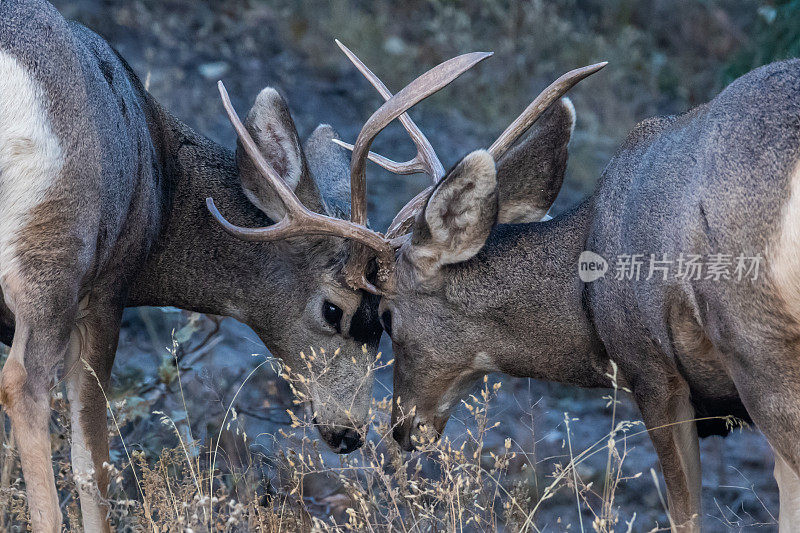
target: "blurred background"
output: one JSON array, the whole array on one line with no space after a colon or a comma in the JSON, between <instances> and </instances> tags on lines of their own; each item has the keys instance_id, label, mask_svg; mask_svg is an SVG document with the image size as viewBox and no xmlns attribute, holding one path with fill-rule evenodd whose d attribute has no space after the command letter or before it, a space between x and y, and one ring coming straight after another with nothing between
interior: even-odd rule
<instances>
[{"instance_id":1,"label":"blurred background","mask_svg":"<svg viewBox=\"0 0 800 533\"><path fill-rule=\"evenodd\" d=\"M496 54L410 113L430 139L446 168L474 148L487 146L542 88L569 69L604 60L610 65L570 91L578 115L565 184L554 211L559 212L589 194L617 146L637 121L656 115L679 113L712 98L731 80L757 66L800 53L800 1L706 0L563 0L547 1L377 0L307 1L273 0L53 0L60 12L100 33L123 55L161 103L196 130L227 146L234 146L234 135L220 105L215 81L223 79L241 116L263 86L275 86L287 98L302 138L319 123L330 123L345 140L354 140L363 122L382 101L332 42L337 38L354 50L394 93L429 67L458 54L481 49ZM198 440L216 434L238 385L262 359L250 357L266 350L247 328L231 320L195 315L168 309L135 309L127 311L115 375L115 405L128 416L124 431L130 446L145 452L176 443L175 434L150 413L157 410L170 414L180 433L191 425ZM533 459L534 469L511 468L510 476L536 498L565 454L566 436L575 450L586 449L608 433L610 420L605 391L584 391L557 385L491 377L504 382L490 414L502 424L488 435L486 449L501 448L507 435ZM715 437L703 441L704 523L708 531L776 529L777 489L771 476L772 458L764 439L755 430L736 431L726 439ZM252 377L236 401L237 415L251 437L249 445L269 457L279 452L275 432L290 421L285 409L294 409L287 386L265 367ZM627 476L614 500L623 522L634 519L631 532L667 525L660 495L648 471L658 465L646 434L631 438L622 472ZM384 230L398 208L426 185L423 176L396 177L372 165L369 171L369 209L373 227ZM538 511L536 522L540 530L577 530L574 495L564 489ZM372 148L394 159L407 159L415 153L403 130L395 124L380 136ZM323 479L312 501L322 515L335 514L335 487ZM579 472L584 481L602 478L605 456L582 464ZM180 344L177 353L187 405L182 402L170 347L173 330ZM380 372L375 397L390 394L391 368ZM636 410L626 398L618 409L618 419L639 419ZM465 430L458 412L447 429L455 435ZM384 361L390 359L391 345L383 338ZM237 443L227 450L233 462ZM574 420L567 428L564 412Z\"/></svg>"},{"instance_id":2,"label":"blurred background","mask_svg":"<svg viewBox=\"0 0 800 533\"><path fill-rule=\"evenodd\" d=\"M533 1L513 0L305 1L276 0L182 1L55 0L65 17L80 21L105 37L149 84L150 91L178 117L218 142L233 145L232 131L218 101L215 81L223 78L241 115L248 109L258 91L269 84L278 88L289 101L302 138L321 122L331 123L345 139L354 139L363 121L382 103L380 98L355 70L332 42L335 37L352 48L395 92L425 70L457 54L479 50L493 51L496 55L440 93L415 108L413 115L428 135L446 167L474 148L488 145L543 87L567 70L606 59L611 65L571 91L578 117L565 190L558 204L562 209L589 192L616 147L635 123L649 116L679 113L711 98L732 79L762 64L800 52L800 5L797 1L769 3L743 0L645 0ZM401 204L424 183L423 177L400 178L384 175L375 167L370 177L370 213L374 226L383 229ZM413 156L413 149L399 126L380 136L375 148L392 157Z\"/></svg>"}]
</instances>

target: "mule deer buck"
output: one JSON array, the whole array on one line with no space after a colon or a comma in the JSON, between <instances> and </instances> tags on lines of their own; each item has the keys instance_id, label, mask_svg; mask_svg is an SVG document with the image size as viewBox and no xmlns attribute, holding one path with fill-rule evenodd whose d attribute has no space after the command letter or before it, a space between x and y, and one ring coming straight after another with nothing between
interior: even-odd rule
<instances>
[{"instance_id":1,"label":"mule deer buck","mask_svg":"<svg viewBox=\"0 0 800 533\"><path fill-rule=\"evenodd\" d=\"M440 434L453 408L478 376L494 371L585 387L611 387L611 362L616 362L622 382L631 390L660 460L667 487L672 530L700 530L701 484L698 437L728 433L723 417L731 415L755 423L768 439L775 455L775 475L780 491L780 530L794 530L800 522L800 166L800 61L793 60L762 67L736 80L713 100L682 115L650 119L636 126L604 171L595 193L576 207L548 221L541 221L559 192L566 166L567 147L575 121L574 108L562 95L580 79L604 66L600 64L567 73L545 90L488 149L471 152L433 186L416 197L397 215L388 234L397 249L395 269L384 286L378 315L393 342L395 358L393 421L395 438L405 450L413 447L413 437ZM616 272L598 272L582 281L578 264L584 251L618 261ZM643 258L660 261L658 270L649 270ZM641 277L618 263L639 266ZM743 274L738 260L749 257ZM685 274L691 261L701 266Z\"/></svg>"},{"instance_id":2,"label":"mule deer buck","mask_svg":"<svg viewBox=\"0 0 800 533\"><path fill-rule=\"evenodd\" d=\"M108 449L105 402L101 387L108 387L124 306L170 306L233 317L249 325L276 356L298 369L302 349L324 348L330 356L326 373L306 390L323 439L335 450L346 453L361 445L371 394L371 368L381 333L374 282L384 278L393 261L392 248L384 236L366 228L365 151L352 158L350 176L346 153L329 141L337 137L329 126L319 126L302 147L286 102L270 87L259 93L244 125L239 121L221 84L223 102L240 139L234 153L202 137L168 113L147 92L123 59L100 37L80 25L69 23L45 0L5 0L0 7L0 336L12 349L0 375L0 403L11 419L24 475L33 531L58 532L62 520L50 457L49 394L54 375L62 368L71 410L73 472L78 476L96 480L99 491L78 484L85 531L108 531L106 502ZM470 53L445 63L422 76L424 91L399 94L374 113L361 132L357 145L367 147L382 128L419 100L440 89L487 55ZM429 161L424 138L407 116L400 118L420 147L419 165Z\"/></svg>"}]
</instances>

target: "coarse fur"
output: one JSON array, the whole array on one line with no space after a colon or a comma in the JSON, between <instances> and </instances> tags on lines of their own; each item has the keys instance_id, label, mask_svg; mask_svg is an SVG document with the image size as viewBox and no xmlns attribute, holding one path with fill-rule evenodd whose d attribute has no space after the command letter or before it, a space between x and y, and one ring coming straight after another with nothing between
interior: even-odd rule
<instances>
[{"instance_id":1,"label":"coarse fur","mask_svg":"<svg viewBox=\"0 0 800 533\"><path fill-rule=\"evenodd\" d=\"M634 128L605 170L595 193L576 207L550 221L523 224L525 217L500 217L527 202L537 214L544 214L558 192L566 163L566 146L575 116L563 100L515 148L525 166L509 170L506 155L497 162L497 191L452 200L454 210L495 210L483 228L470 228L475 241L435 243L430 234L431 219L449 228L441 207L419 214L412 235L398 252L395 293L384 297L379 311L386 328L391 327L395 351L395 436L406 449L424 426L441 431L458 396L483 371L474 364L478 357L505 373L591 387L611 385L608 374L612 359L618 366L621 380L632 391L661 462L667 486L673 530L695 531L701 522L698 436L727 434L731 415L756 424L774 448L781 492L781 531L786 531L800 508L800 247L800 60L791 60L762 67L733 82L713 100L682 115L646 120ZM728 276L679 276L674 263L670 275L646 272L650 256L675 262L695 255L708 260L720 253L729 261ZM618 257L639 257L644 265L638 279L612 272L585 284L578 275L579 255L584 251L596 252L613 264ZM462 251L481 250L456 263L435 266L418 260L419 249L427 256L452 246ZM485 167L456 168L443 179L438 188L454 187ZM759 271L736 271L738 258L761 258ZM549 168L549 180L528 168ZM528 197L504 193L504 189L527 191Z\"/></svg>"},{"instance_id":2,"label":"coarse fur","mask_svg":"<svg viewBox=\"0 0 800 533\"><path fill-rule=\"evenodd\" d=\"M283 207L239 146L236 154L204 138L169 114L149 95L125 61L100 37L78 24L69 23L45 0L6 0L0 3L0 290L0 336L12 349L0 376L0 403L11 419L18 442L34 532L59 531L62 522L51 463L48 431L50 386L61 370L72 409L72 466L78 482L85 531L107 531L105 494L108 478L103 466L108 457L105 399L99 386L108 387L124 306L166 306L235 317L252 327L269 349L295 369L301 368L300 351L342 352L324 362L331 367L307 391L323 438L337 451L349 452L360 444L371 397L371 371L381 330L376 314L377 297L348 288L340 273L350 250L343 238L308 237L273 243L243 242L224 232L205 207L209 196L232 222L247 226L266 226L283 216ZM258 95L245 123L262 153L308 209L337 216L347 212L347 154L329 141L336 135L329 126L318 127L303 150L286 102L269 87ZM331 303L341 309L341 321L333 325L323 317L323 307Z\"/></svg>"}]
</instances>

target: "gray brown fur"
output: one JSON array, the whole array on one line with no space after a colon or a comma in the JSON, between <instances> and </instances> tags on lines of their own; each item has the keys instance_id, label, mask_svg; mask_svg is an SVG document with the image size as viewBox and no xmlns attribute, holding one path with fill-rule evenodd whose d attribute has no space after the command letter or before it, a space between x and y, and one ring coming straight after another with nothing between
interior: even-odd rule
<instances>
[{"instance_id":1,"label":"gray brown fur","mask_svg":"<svg viewBox=\"0 0 800 533\"><path fill-rule=\"evenodd\" d=\"M229 220L245 226L267 226L277 217L271 192L245 159L193 132L155 102L122 59L100 37L80 25L68 23L45 0L5 0L0 3L0 52L14 59L43 90L47 122L60 143L63 162L59 176L37 177L49 182L45 198L31 209L12 241L16 256L10 272L0 281L5 303L1 313L3 341L12 342L11 355L0 377L0 401L11 418L18 439L34 531L57 531L61 522L49 453L49 391L54 374L63 367L73 411L73 470L93 469L102 494L108 481L101 464L108 459L105 403L94 379L84 370L81 358L93 368L103 386L108 385L123 307L141 305L168 305L201 312L232 316L251 326L272 352L297 369L301 367L299 353L310 349L342 350L323 379L308 391L324 438L340 451L349 451L360 442L357 432L365 424L372 386L370 369L381 331L376 314L377 298L348 288L339 275L349 248L341 238L299 238L277 243L244 243L225 233L205 209L205 197L212 197ZM330 127L320 127L302 150L287 104L280 98L259 98L246 123L268 161L279 169L300 168L293 190L309 209L341 216L349 211L345 198L348 158L344 150L332 148ZM107 529L104 504L80 492L85 527ZM344 310L340 332L324 322L321 306L326 299ZM345 405L341 404L343 390L352 392ZM0 167L0 196L5 185ZM75 445L83 438L86 450ZM263 211L247 198L248 192Z\"/></svg>"},{"instance_id":2,"label":"gray brown fur","mask_svg":"<svg viewBox=\"0 0 800 533\"><path fill-rule=\"evenodd\" d=\"M430 236L430 214L420 213L413 234L397 255L397 293L382 299L380 313L385 322L391 317L395 355L395 437L406 447L412 446L411 436L431 426L441 432L453 404L482 372L497 371L582 386L609 386L610 360L619 366L620 382L631 389L661 461L667 485L673 530L699 530L700 496L698 436L728 432L721 419L694 422L693 418L730 415L754 421L776 451L776 477L781 485L781 531L796 527L800 505L797 491L800 468L800 347L797 288L800 283L800 254L796 254L793 212L800 140L800 61L793 60L762 67L737 80L712 101L680 116L646 120L634 129L605 170L596 192L579 206L549 222L523 224L497 224L504 202L520 202L519 193L542 181L526 170L538 166L527 159L555 161L553 177L536 198L523 199L537 212L553 203L566 162L557 156L566 146L552 140L565 138L570 125L562 120L541 121L539 131L516 147L525 163L512 170L502 159L496 163L499 207L494 193L452 200L451 210L474 215L472 233L484 240L458 245L481 251L455 264L432 264L419 260L454 243L434 243ZM578 278L578 256L586 249L613 260L618 254L726 254L765 257L757 280L664 280L658 274L650 280L616 280L613 271L600 280L585 284ZM455 168L439 185L439 189L477 181L475 168ZM508 179L516 183L512 194L503 194ZM486 206L493 208L494 217L486 221Z\"/></svg>"}]
</instances>

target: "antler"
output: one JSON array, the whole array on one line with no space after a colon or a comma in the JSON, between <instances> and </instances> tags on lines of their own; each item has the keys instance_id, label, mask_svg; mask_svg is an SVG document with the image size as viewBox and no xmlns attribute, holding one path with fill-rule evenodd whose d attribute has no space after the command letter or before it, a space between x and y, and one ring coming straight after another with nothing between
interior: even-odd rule
<instances>
[{"instance_id":1,"label":"antler","mask_svg":"<svg viewBox=\"0 0 800 533\"><path fill-rule=\"evenodd\" d=\"M434 186L429 186L412 198L395 216L386 233L386 238L391 240L406 234L410 231L412 222L419 211L423 209Z\"/></svg>"},{"instance_id":2,"label":"antler","mask_svg":"<svg viewBox=\"0 0 800 533\"><path fill-rule=\"evenodd\" d=\"M443 177L445 172L442 165L429 141L407 113L403 113L398 118L408 133L417 148L417 153L413 159L401 163L372 152L368 152L368 158L384 168L396 174L426 173L434 184ZM393 95L381 80L346 46L337 39L334 41L353 64L375 88L385 100L389 100ZM347 149L352 151L354 146L334 138L333 142Z\"/></svg>"},{"instance_id":3,"label":"antler","mask_svg":"<svg viewBox=\"0 0 800 533\"><path fill-rule=\"evenodd\" d=\"M493 54L482 52L475 52L455 57L436 66L420 76L386 101L365 123L357 138L352 151L350 172L351 176L351 220L358 224L365 224L367 216L366 207L366 162L369 152L369 148L375 138L390 122L403 114L409 108L446 86L474 65ZM351 279L359 273L363 276L371 257L365 247L354 244L348 263L344 269L346 278ZM388 280L392 265L382 265L382 258L378 255L378 281L383 284Z\"/></svg>"},{"instance_id":4,"label":"antler","mask_svg":"<svg viewBox=\"0 0 800 533\"><path fill-rule=\"evenodd\" d=\"M234 225L225 219L217 209L212 198L207 198L206 203L210 212L229 234L246 241L271 241L304 235L326 235L350 239L373 250L385 262L393 262L393 251L383 236L363 225L316 213L306 208L261 154L252 138L235 111L223 83L219 81L218 87L225 110L246 152L256 167L277 194L286 209L284 218L271 226L259 228L245 228ZM372 292L378 289L366 282L359 287Z\"/></svg>"},{"instance_id":5,"label":"antler","mask_svg":"<svg viewBox=\"0 0 800 533\"><path fill-rule=\"evenodd\" d=\"M605 67L608 63L603 62L572 70L562 75L539 94L531 103L506 129L488 149L496 162L508 149L549 107L553 103L560 98L575 85L583 79Z\"/></svg>"},{"instance_id":6,"label":"antler","mask_svg":"<svg viewBox=\"0 0 800 533\"><path fill-rule=\"evenodd\" d=\"M572 70L562 75L539 94L529 105L506 129L491 146L488 150L495 160L499 160L521 135L525 133L544 112L578 82L606 66L608 62L603 62ZM386 233L386 238L392 240L407 233L415 216L424 206L433 187L428 187L406 204L396 215Z\"/></svg>"},{"instance_id":7,"label":"antler","mask_svg":"<svg viewBox=\"0 0 800 533\"><path fill-rule=\"evenodd\" d=\"M493 54L482 52L474 52L455 57L436 66L420 76L386 101L365 123L354 145L351 161L351 210L353 222L361 224L366 223L366 208L364 191L366 186L365 171L369 149L375 137L393 120L417 103L443 88L469 69Z\"/></svg>"},{"instance_id":8,"label":"antler","mask_svg":"<svg viewBox=\"0 0 800 533\"><path fill-rule=\"evenodd\" d=\"M264 158L233 108L223 82L218 83L220 94L228 116L246 152L262 175L266 178L287 210L284 218L272 226L261 228L243 228L230 223L220 214L211 198L206 198L207 208L228 233L241 239L252 241L270 241L303 235L329 235L352 240L351 253L343 272L346 281L354 289L363 289L374 294L380 294L380 290L365 279L368 262L375 256L378 263L378 280L386 282L394 264L394 249L383 235L366 228L366 161L372 141L389 123L415 104L446 86L467 70L492 54L488 53L473 53L456 57L435 67L419 77L394 96L390 97L365 123L356 141L351 160L351 222L319 214L308 210ZM431 150L419 157L422 164L431 165L431 155L438 162ZM424 138L416 126L408 119L412 127Z\"/></svg>"}]
</instances>

